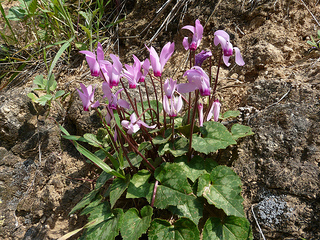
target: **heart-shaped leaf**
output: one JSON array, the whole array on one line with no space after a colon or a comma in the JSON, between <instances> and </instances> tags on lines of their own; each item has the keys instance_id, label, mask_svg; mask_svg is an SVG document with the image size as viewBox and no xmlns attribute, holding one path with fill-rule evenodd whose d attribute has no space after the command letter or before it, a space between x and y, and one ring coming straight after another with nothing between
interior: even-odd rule
<instances>
[{"instance_id":1,"label":"heart-shaped leaf","mask_svg":"<svg viewBox=\"0 0 320 240\"><path fill-rule=\"evenodd\" d=\"M202 195L202 196L206 198L209 203L214 205L218 208L223 210L228 215L232 215L240 217L244 217L244 213L242 204L243 200L242 196L240 195L241 191L241 180L229 167L225 166L218 166L214 168L210 175L208 174L204 174L199 178L198 189L198 196Z\"/></svg>"},{"instance_id":2,"label":"heart-shaped leaf","mask_svg":"<svg viewBox=\"0 0 320 240\"><path fill-rule=\"evenodd\" d=\"M139 216L139 212L137 209L133 208L129 209L124 215L120 230L122 238L125 240L134 240L138 239L141 235L147 231L150 225L152 216L153 214L153 208L148 205L141 209L141 217Z\"/></svg>"},{"instance_id":3,"label":"heart-shaped leaf","mask_svg":"<svg viewBox=\"0 0 320 240\"><path fill-rule=\"evenodd\" d=\"M235 144L236 144L236 142L226 127L222 124L218 122L205 122L203 127L200 128L200 132L201 132L203 136L202 137L195 134L193 136L192 146L196 151L207 154L217 151L219 149L224 149L230 145Z\"/></svg>"},{"instance_id":4,"label":"heart-shaped leaf","mask_svg":"<svg viewBox=\"0 0 320 240\"><path fill-rule=\"evenodd\" d=\"M233 216L228 216L222 221L218 218L212 217L207 220L203 230L203 240L246 240L253 239L251 231L250 224L246 218L239 217Z\"/></svg>"},{"instance_id":5,"label":"heart-shaped leaf","mask_svg":"<svg viewBox=\"0 0 320 240\"><path fill-rule=\"evenodd\" d=\"M172 225L167 221L160 219L154 219L151 225L148 234L149 232L149 239L152 240L168 239L173 240L199 240L200 236L199 231L197 227L190 219L186 218L181 218L175 222L174 221L174 225Z\"/></svg>"}]
</instances>

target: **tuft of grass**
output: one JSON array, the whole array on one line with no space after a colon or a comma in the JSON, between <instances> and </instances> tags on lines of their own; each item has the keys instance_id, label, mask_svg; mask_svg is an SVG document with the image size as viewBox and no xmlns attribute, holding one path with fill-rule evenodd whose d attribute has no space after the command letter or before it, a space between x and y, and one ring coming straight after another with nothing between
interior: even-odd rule
<instances>
[{"instance_id":1,"label":"tuft of grass","mask_svg":"<svg viewBox=\"0 0 320 240\"><path fill-rule=\"evenodd\" d=\"M92 49L97 42L106 40L106 32L117 24L126 18L118 19L119 13L115 10L118 6L111 0L80 1L52 0L19 0L19 5L12 7L6 12L3 5L0 1L0 12L4 20L5 26L0 32L0 37L3 43L0 47L0 91L6 87L14 84L19 77L24 78L25 70L37 66L52 72L51 66L55 66L59 59L53 57L58 54L60 48L64 48L63 52L66 51L67 63L71 54L72 50ZM7 51L7 49L14 49L14 51ZM21 53L25 53L21 58ZM53 52L57 54L48 54ZM67 41L67 47L65 48Z\"/></svg>"}]
</instances>

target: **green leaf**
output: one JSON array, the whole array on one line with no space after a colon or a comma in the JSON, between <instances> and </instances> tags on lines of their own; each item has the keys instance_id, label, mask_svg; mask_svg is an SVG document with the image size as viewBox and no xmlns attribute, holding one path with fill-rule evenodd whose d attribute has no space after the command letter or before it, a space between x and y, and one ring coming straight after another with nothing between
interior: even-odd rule
<instances>
[{"instance_id":1,"label":"green leaf","mask_svg":"<svg viewBox=\"0 0 320 240\"><path fill-rule=\"evenodd\" d=\"M73 141L74 144L77 150L86 157L93 162L104 171L113 175L124 179L125 177L124 175L112 169L104 162L98 157L79 144L75 141ZM69 135L70 135L65 128L60 125L59 126L59 127L64 134Z\"/></svg>"},{"instance_id":2,"label":"green leaf","mask_svg":"<svg viewBox=\"0 0 320 240\"><path fill-rule=\"evenodd\" d=\"M152 207L147 205L148 206L144 206L141 210L141 217L139 216L139 212L136 208L132 208L130 209L124 214L123 219L120 230L122 236L124 240L137 240L141 235L147 231L150 225L152 216L153 214L153 209Z\"/></svg>"},{"instance_id":3,"label":"green leaf","mask_svg":"<svg viewBox=\"0 0 320 240\"><path fill-rule=\"evenodd\" d=\"M38 0L32 0L30 4L29 5L29 10L31 14L34 14L37 9L38 6L37 1Z\"/></svg>"},{"instance_id":4,"label":"green leaf","mask_svg":"<svg viewBox=\"0 0 320 240\"><path fill-rule=\"evenodd\" d=\"M100 189L107 181L113 177L112 175L108 173L103 171L100 175L96 182L95 190L96 189Z\"/></svg>"},{"instance_id":5,"label":"green leaf","mask_svg":"<svg viewBox=\"0 0 320 240\"><path fill-rule=\"evenodd\" d=\"M70 135L63 135L62 137L69 140L77 141L88 142L88 140L80 136Z\"/></svg>"},{"instance_id":6,"label":"green leaf","mask_svg":"<svg viewBox=\"0 0 320 240\"><path fill-rule=\"evenodd\" d=\"M44 95L38 98L36 101L36 103L37 101L40 105L45 106L48 100L49 101L51 100L53 96L48 94L47 94L45 95Z\"/></svg>"},{"instance_id":7,"label":"green leaf","mask_svg":"<svg viewBox=\"0 0 320 240\"><path fill-rule=\"evenodd\" d=\"M139 168L142 161L143 160L141 156L140 155L133 152L129 152L127 155L133 166ZM128 167L130 166L128 162L126 161L125 160L124 168ZM141 153L144 154L144 152Z\"/></svg>"},{"instance_id":8,"label":"green leaf","mask_svg":"<svg viewBox=\"0 0 320 240\"><path fill-rule=\"evenodd\" d=\"M94 200L96 196L99 191L99 189L97 189L92 191L86 195L85 196L75 207L73 207L69 214L72 214L88 205Z\"/></svg>"},{"instance_id":9,"label":"green leaf","mask_svg":"<svg viewBox=\"0 0 320 240\"><path fill-rule=\"evenodd\" d=\"M110 200L111 208L113 208L116 202L121 196L128 187L130 182L130 175L128 174L125 179L121 178L117 178L115 179L110 187Z\"/></svg>"},{"instance_id":10,"label":"green leaf","mask_svg":"<svg viewBox=\"0 0 320 240\"><path fill-rule=\"evenodd\" d=\"M122 209L114 209L112 212L113 215L107 219L95 226L87 229L80 239L85 240L95 240L99 239L108 240L114 240L116 236L120 235L119 234L120 226L124 214Z\"/></svg>"},{"instance_id":11,"label":"green leaf","mask_svg":"<svg viewBox=\"0 0 320 240\"><path fill-rule=\"evenodd\" d=\"M165 145L160 145L159 149L158 150L159 155L161 156L165 154L170 152L173 156L178 157L188 152L188 139L187 139L183 137L180 138L175 140L174 143L174 148L171 141L164 144Z\"/></svg>"},{"instance_id":12,"label":"green leaf","mask_svg":"<svg viewBox=\"0 0 320 240\"><path fill-rule=\"evenodd\" d=\"M33 102L37 102L38 99L35 94L30 92L30 93L27 94L27 95Z\"/></svg>"},{"instance_id":13,"label":"green leaf","mask_svg":"<svg viewBox=\"0 0 320 240\"><path fill-rule=\"evenodd\" d=\"M154 174L155 178L163 185L186 194L188 194L192 193L192 189L187 179L189 171L189 167L183 162L179 163L166 163L162 164L159 168L157 168Z\"/></svg>"},{"instance_id":14,"label":"green leaf","mask_svg":"<svg viewBox=\"0 0 320 240\"><path fill-rule=\"evenodd\" d=\"M198 240L200 239L200 235L199 231L197 227L190 219L186 218L181 218L175 222L174 221L174 225L172 225L167 221L160 219L154 219L150 227L148 232L149 234L149 240L184 240Z\"/></svg>"},{"instance_id":15,"label":"green leaf","mask_svg":"<svg viewBox=\"0 0 320 240\"><path fill-rule=\"evenodd\" d=\"M56 99L64 95L65 93L65 91L64 90L61 90L57 91L54 98Z\"/></svg>"},{"instance_id":16,"label":"green leaf","mask_svg":"<svg viewBox=\"0 0 320 240\"><path fill-rule=\"evenodd\" d=\"M103 215L105 215L106 214L101 212L106 212L99 209L98 208L102 206L104 208L106 204L104 203L101 204L101 202L103 199L104 198L100 195L98 195L91 203L82 210L81 215L85 215L91 213L92 213L91 219L97 218ZM111 216L111 213L110 206L108 205L109 207L108 211L109 209L110 215L107 217Z\"/></svg>"},{"instance_id":17,"label":"green leaf","mask_svg":"<svg viewBox=\"0 0 320 240\"><path fill-rule=\"evenodd\" d=\"M86 133L85 135L84 133L84 137L88 142L89 144L95 147L99 147L103 144L99 141L98 142L96 135L90 133Z\"/></svg>"},{"instance_id":18,"label":"green leaf","mask_svg":"<svg viewBox=\"0 0 320 240\"><path fill-rule=\"evenodd\" d=\"M251 127L242 125L240 124L234 124L231 129L232 136L234 140L237 140L239 138L252 135L255 134L252 131Z\"/></svg>"},{"instance_id":19,"label":"green leaf","mask_svg":"<svg viewBox=\"0 0 320 240\"><path fill-rule=\"evenodd\" d=\"M46 82L48 80L44 79L43 75L37 75L34 80L33 83L43 90L45 90Z\"/></svg>"},{"instance_id":20,"label":"green leaf","mask_svg":"<svg viewBox=\"0 0 320 240\"><path fill-rule=\"evenodd\" d=\"M154 112L155 111L150 110L152 111L153 118L156 119L155 112L158 112L157 111L157 102L159 106L159 112L161 113L163 109L163 107L161 103L156 101L157 100L151 100L150 103L150 107L156 111ZM142 106L141 102L138 102L137 104L137 108L139 115L142 114ZM143 104L144 110L148 109L149 107L148 101L144 101ZM151 116L150 111L147 111L145 114L146 119L151 119Z\"/></svg>"},{"instance_id":21,"label":"green leaf","mask_svg":"<svg viewBox=\"0 0 320 240\"><path fill-rule=\"evenodd\" d=\"M177 162L187 163L185 164L189 167L188 171L184 174L193 182L195 182L198 177L205 173L209 173L213 170L212 169L219 165L215 162L215 161L209 158L205 159L199 156L194 156L188 163L188 160L187 156L182 156L174 160Z\"/></svg>"},{"instance_id":22,"label":"green leaf","mask_svg":"<svg viewBox=\"0 0 320 240\"><path fill-rule=\"evenodd\" d=\"M182 205L191 200L195 200L193 199L197 198L191 195L187 195L171 188L161 185L157 186L157 190L155 198L154 206L161 209L164 209L171 205L173 206ZM153 189L153 185L151 186L152 190L149 190L149 195L148 193L147 199L150 203L151 201Z\"/></svg>"},{"instance_id":23,"label":"green leaf","mask_svg":"<svg viewBox=\"0 0 320 240\"><path fill-rule=\"evenodd\" d=\"M203 127L200 128L200 132L202 133L203 137L201 137L196 134L193 135L192 147L197 151L203 153L208 154L216 151L219 149L224 149L230 145L235 144L236 144L236 141L235 141L230 133L224 125L218 122L213 122L209 121L211 122L205 122Z\"/></svg>"},{"instance_id":24,"label":"green leaf","mask_svg":"<svg viewBox=\"0 0 320 240\"><path fill-rule=\"evenodd\" d=\"M239 116L240 115L240 111L236 110L237 111L232 111L230 110L224 113L222 118L220 119L224 119L222 120L229 118L235 118Z\"/></svg>"},{"instance_id":25,"label":"green leaf","mask_svg":"<svg viewBox=\"0 0 320 240\"><path fill-rule=\"evenodd\" d=\"M79 23L78 24L81 28L87 35L88 39L92 39L92 33L90 29L83 25Z\"/></svg>"},{"instance_id":26,"label":"green leaf","mask_svg":"<svg viewBox=\"0 0 320 240\"><path fill-rule=\"evenodd\" d=\"M152 140L153 144L163 144L167 143L170 139L172 135L171 133L168 137L165 137L165 138L160 135L157 136Z\"/></svg>"},{"instance_id":27,"label":"green leaf","mask_svg":"<svg viewBox=\"0 0 320 240\"><path fill-rule=\"evenodd\" d=\"M203 232L203 240L245 240L252 239L251 232L250 224L246 218L239 217L233 216L228 216L222 221L218 218L212 217L207 220L204 227Z\"/></svg>"},{"instance_id":28,"label":"green leaf","mask_svg":"<svg viewBox=\"0 0 320 240\"><path fill-rule=\"evenodd\" d=\"M48 76L48 80L46 86L46 90L48 95L51 91L54 91L56 89L57 83L55 80L55 78L53 74L49 75Z\"/></svg>"},{"instance_id":29,"label":"green leaf","mask_svg":"<svg viewBox=\"0 0 320 240\"><path fill-rule=\"evenodd\" d=\"M317 44L308 40L307 43L308 44L312 46L313 47L317 47Z\"/></svg>"},{"instance_id":30,"label":"green leaf","mask_svg":"<svg viewBox=\"0 0 320 240\"><path fill-rule=\"evenodd\" d=\"M176 132L177 131L183 134L184 136L189 138L190 136L191 124L187 124L189 125L183 125L179 127L176 128ZM199 131L199 127L195 125L193 131L193 133L198 133Z\"/></svg>"},{"instance_id":31,"label":"green leaf","mask_svg":"<svg viewBox=\"0 0 320 240\"><path fill-rule=\"evenodd\" d=\"M63 53L70 45L74 38L73 36L72 38L71 38L66 42L65 42L56 54L50 66L50 68L48 74L48 79L50 79L52 74L52 72L57 62Z\"/></svg>"},{"instance_id":32,"label":"green leaf","mask_svg":"<svg viewBox=\"0 0 320 240\"><path fill-rule=\"evenodd\" d=\"M244 213L242 204L243 200L241 194L241 180L229 167L220 165L213 169L210 175L208 174L203 174L199 179L198 187L198 191L197 195L200 196L201 195L207 199L208 203L212 204L216 207L223 210L228 215L232 215L240 217L244 217Z\"/></svg>"},{"instance_id":33,"label":"green leaf","mask_svg":"<svg viewBox=\"0 0 320 240\"><path fill-rule=\"evenodd\" d=\"M201 198L195 198L197 199L190 200L185 203L186 204L174 206L169 206L169 208L168 208L172 213L177 215L180 217L186 217L190 219L196 224L198 225L199 221L203 216L203 199Z\"/></svg>"},{"instance_id":34,"label":"green leaf","mask_svg":"<svg viewBox=\"0 0 320 240\"><path fill-rule=\"evenodd\" d=\"M127 192L126 198L139 198L144 197L146 198L148 193L151 186L151 185L148 181L151 175L151 173L147 170L143 170L138 171L138 173L134 174L130 182Z\"/></svg>"}]
</instances>

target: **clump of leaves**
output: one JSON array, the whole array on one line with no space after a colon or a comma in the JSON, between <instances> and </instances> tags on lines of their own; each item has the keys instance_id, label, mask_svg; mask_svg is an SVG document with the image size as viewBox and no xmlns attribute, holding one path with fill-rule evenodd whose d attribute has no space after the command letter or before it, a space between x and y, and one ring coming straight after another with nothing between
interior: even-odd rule
<instances>
[{"instance_id":1,"label":"clump of leaves","mask_svg":"<svg viewBox=\"0 0 320 240\"><path fill-rule=\"evenodd\" d=\"M320 30L317 31L317 36L315 40L312 35L311 37L310 35L310 39L312 39L307 41L307 42L312 48L311 47L310 51L316 50L320 50Z\"/></svg>"}]
</instances>

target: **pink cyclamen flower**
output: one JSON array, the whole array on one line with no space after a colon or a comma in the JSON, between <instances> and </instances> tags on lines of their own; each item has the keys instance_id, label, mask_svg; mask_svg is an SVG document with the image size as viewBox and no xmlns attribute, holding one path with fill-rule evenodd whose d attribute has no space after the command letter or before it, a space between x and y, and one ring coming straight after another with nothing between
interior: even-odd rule
<instances>
[{"instance_id":1,"label":"pink cyclamen flower","mask_svg":"<svg viewBox=\"0 0 320 240\"><path fill-rule=\"evenodd\" d=\"M146 75L149 73L150 63L149 59L145 59L145 60L142 64L142 69L140 70L143 70L139 80L139 82L144 82L145 80Z\"/></svg>"},{"instance_id":2,"label":"pink cyclamen flower","mask_svg":"<svg viewBox=\"0 0 320 240\"><path fill-rule=\"evenodd\" d=\"M81 92L78 88L77 90L82 101L83 105L84 111L89 111L90 106L91 107L95 108L99 106L100 105L99 101L96 101L94 104L94 95L95 89L92 89L92 85L90 85L87 87L85 87L85 85L81 83L80 84L82 90Z\"/></svg>"},{"instance_id":3,"label":"pink cyclamen flower","mask_svg":"<svg viewBox=\"0 0 320 240\"><path fill-rule=\"evenodd\" d=\"M137 84L139 81L142 75L141 70L141 63L139 59L134 55L133 54L134 62L133 66L132 66L125 64L126 69L123 70L123 76L125 76L128 80L129 84L129 88L133 89L136 88Z\"/></svg>"},{"instance_id":4,"label":"pink cyclamen flower","mask_svg":"<svg viewBox=\"0 0 320 240\"><path fill-rule=\"evenodd\" d=\"M219 30L214 33L215 36L214 41L214 43L216 47L219 43L221 45L223 52L223 60L226 66L230 66L229 59L232 55L233 53L233 49L235 52L235 61L239 66L243 66L245 63L241 55L240 50L239 48L235 47L234 48L230 42L230 38L228 34L226 32L222 30Z\"/></svg>"},{"instance_id":5,"label":"pink cyclamen flower","mask_svg":"<svg viewBox=\"0 0 320 240\"><path fill-rule=\"evenodd\" d=\"M186 93L191 92L197 89L199 89L201 96L209 96L211 91L210 85L210 81L208 76L202 68L198 66L195 66L191 69L186 71L184 75L185 76L187 76L189 83L179 84L178 83L177 90L178 92L182 93Z\"/></svg>"},{"instance_id":6,"label":"pink cyclamen flower","mask_svg":"<svg viewBox=\"0 0 320 240\"><path fill-rule=\"evenodd\" d=\"M186 29L192 32L193 34L192 40L190 44L189 45L188 37L185 37L182 42L184 47L186 50L191 49L189 50L195 51L196 49L200 44L203 34L203 27L198 19L195 22L195 27L189 25L182 27L182 29Z\"/></svg>"},{"instance_id":7,"label":"pink cyclamen flower","mask_svg":"<svg viewBox=\"0 0 320 240\"><path fill-rule=\"evenodd\" d=\"M203 104L202 103L198 103L198 107L199 119L199 126L202 127L203 125Z\"/></svg>"},{"instance_id":8,"label":"pink cyclamen flower","mask_svg":"<svg viewBox=\"0 0 320 240\"><path fill-rule=\"evenodd\" d=\"M130 104L126 101L122 99L118 99L118 95L122 90L123 92L123 88L118 90L115 94L113 94L109 85L107 82L103 82L102 87L102 88L104 94L103 98L107 97L109 104L109 108L113 110L117 109L118 104L121 107L128 109L130 108Z\"/></svg>"},{"instance_id":9,"label":"pink cyclamen flower","mask_svg":"<svg viewBox=\"0 0 320 240\"><path fill-rule=\"evenodd\" d=\"M174 43L168 42L162 49L161 53L160 54L160 58L154 48L152 46L149 48L146 46L150 53L150 60L152 68L154 72L154 76L159 77L160 77L163 71L164 66L174 52Z\"/></svg>"},{"instance_id":10,"label":"pink cyclamen flower","mask_svg":"<svg viewBox=\"0 0 320 240\"><path fill-rule=\"evenodd\" d=\"M219 118L220 108L221 105L218 99L216 99L213 104L209 112L207 117L207 121L209 121L212 117L213 115L214 117L214 121L218 121Z\"/></svg>"},{"instance_id":11,"label":"pink cyclamen flower","mask_svg":"<svg viewBox=\"0 0 320 240\"><path fill-rule=\"evenodd\" d=\"M197 66L201 67L202 64L204 60L211 56L212 56L212 54L210 50L202 50L199 54L195 55L195 66Z\"/></svg>"},{"instance_id":12,"label":"pink cyclamen flower","mask_svg":"<svg viewBox=\"0 0 320 240\"><path fill-rule=\"evenodd\" d=\"M163 108L167 114L171 117L176 117L178 113L181 109L183 105L183 103L181 95L178 97L173 97L170 99L171 103L170 105L169 100L169 98L165 95L164 94L163 101Z\"/></svg>"},{"instance_id":13,"label":"pink cyclamen flower","mask_svg":"<svg viewBox=\"0 0 320 240\"><path fill-rule=\"evenodd\" d=\"M101 61L100 62L101 72L103 73L105 81L109 83L110 88L112 88L114 86L118 86L119 82L121 77L122 65L119 59L120 58L113 54L110 54L110 55L111 60L112 58L113 64L110 62L105 60Z\"/></svg>"},{"instance_id":14,"label":"pink cyclamen flower","mask_svg":"<svg viewBox=\"0 0 320 240\"><path fill-rule=\"evenodd\" d=\"M100 66L99 62L102 60L104 60L104 53L102 47L103 46L99 43L98 42L96 53L97 51L97 56L95 53L88 51L79 51L79 53L85 54L86 58L86 60L90 68L92 77L93 76L99 76L100 74Z\"/></svg>"},{"instance_id":15,"label":"pink cyclamen flower","mask_svg":"<svg viewBox=\"0 0 320 240\"><path fill-rule=\"evenodd\" d=\"M174 81L171 77L170 79L166 79L165 83L164 84L164 90L165 94L168 98L169 100L172 97L176 89L177 85L177 81Z\"/></svg>"},{"instance_id":16,"label":"pink cyclamen flower","mask_svg":"<svg viewBox=\"0 0 320 240\"><path fill-rule=\"evenodd\" d=\"M134 112L130 117L130 121L126 120L122 120L121 123L121 124L124 128L128 129L127 133L130 134L136 133L141 127L142 126L149 128L154 128L157 126L155 125L150 126L145 123L141 120L137 120L136 114Z\"/></svg>"}]
</instances>

